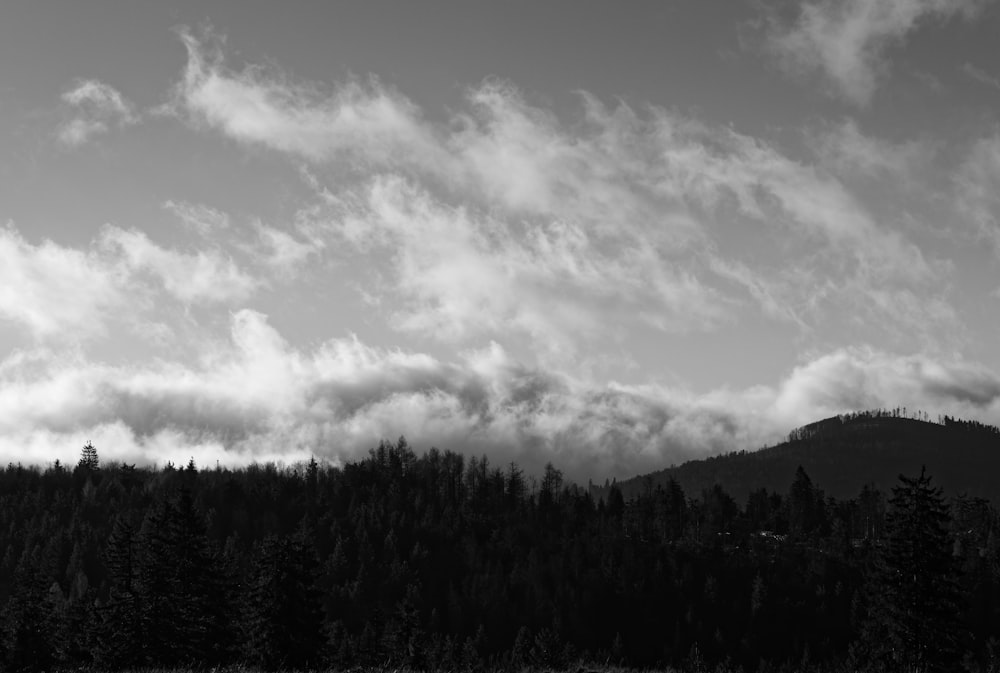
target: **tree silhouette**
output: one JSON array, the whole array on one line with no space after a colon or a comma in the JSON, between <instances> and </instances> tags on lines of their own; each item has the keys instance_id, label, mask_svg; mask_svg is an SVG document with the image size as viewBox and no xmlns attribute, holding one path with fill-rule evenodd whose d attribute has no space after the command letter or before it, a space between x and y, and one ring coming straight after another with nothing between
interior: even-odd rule
<instances>
[{"instance_id":1,"label":"tree silhouette","mask_svg":"<svg viewBox=\"0 0 1000 673\"><path fill-rule=\"evenodd\" d=\"M96 448L95 448L89 440L86 445L82 448L81 457L78 463L78 466L91 471L97 471L99 468L99 460Z\"/></svg>"},{"instance_id":2,"label":"tree silhouette","mask_svg":"<svg viewBox=\"0 0 1000 673\"><path fill-rule=\"evenodd\" d=\"M268 537L263 543L255 559L255 567L246 606L245 628L249 651L252 658L269 670L283 668L302 669L316 665L322 652L323 644L322 626L323 617L315 584L317 568L315 552L306 534L301 531L293 537Z\"/></svg>"},{"instance_id":3,"label":"tree silhouette","mask_svg":"<svg viewBox=\"0 0 1000 673\"><path fill-rule=\"evenodd\" d=\"M949 512L940 489L931 486L931 478L923 468L919 477L911 478L900 475L901 486L894 487L887 522L887 544L880 558L875 578L877 594L874 598L866 633L873 658L892 670L923 672L955 670L961 657L961 597L957 576L957 569L952 553L953 544L948 530Z\"/></svg>"}]
</instances>

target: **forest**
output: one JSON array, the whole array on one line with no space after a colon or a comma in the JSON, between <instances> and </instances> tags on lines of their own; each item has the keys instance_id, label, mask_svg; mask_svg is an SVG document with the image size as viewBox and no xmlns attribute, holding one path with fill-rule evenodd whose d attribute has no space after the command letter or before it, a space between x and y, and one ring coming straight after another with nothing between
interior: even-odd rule
<instances>
[{"instance_id":1,"label":"forest","mask_svg":"<svg viewBox=\"0 0 1000 673\"><path fill-rule=\"evenodd\" d=\"M345 464L254 465L238 469L195 465L153 468L101 461L98 447L86 445L77 465L7 466L0 474L0 659L6 671L196 669L238 665L267 670L612 670L620 667L685 671L996 671L1000 665L1000 546L997 510L989 500L961 495L946 497L928 471L902 475L887 492L867 485L851 498L830 498L801 466L783 490L756 489L740 502L718 485L690 494L672 479L625 496L615 483L606 489L572 484L551 463L537 478L512 465L433 448L419 455L402 439L382 442L361 460Z\"/></svg>"}]
</instances>

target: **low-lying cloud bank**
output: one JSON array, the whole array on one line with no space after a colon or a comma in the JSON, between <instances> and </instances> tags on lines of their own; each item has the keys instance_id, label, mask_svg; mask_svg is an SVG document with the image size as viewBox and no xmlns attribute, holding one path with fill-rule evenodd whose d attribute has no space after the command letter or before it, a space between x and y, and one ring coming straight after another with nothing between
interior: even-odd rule
<instances>
[{"instance_id":1,"label":"low-lying cloud bank","mask_svg":"<svg viewBox=\"0 0 1000 673\"><path fill-rule=\"evenodd\" d=\"M801 365L777 385L696 394L660 386L596 385L515 362L497 343L447 363L424 354L373 348L355 338L330 340L309 353L293 349L260 313L244 309L232 315L230 344L205 354L194 368L163 362L134 366L110 366L44 351L15 353L0 364L0 454L5 460L33 463L76 460L81 444L92 439L104 458L144 463L185 462L190 457L205 466L275 460L292 462L314 456L337 463L363 456L379 439L406 435L419 451L435 446L472 455L487 454L496 465L515 460L535 472L550 459L575 479L627 476L730 450L751 449L780 440L792 427L847 410L896 405L994 420L1000 419L1000 377L971 365L853 349L838 350Z\"/></svg>"}]
</instances>

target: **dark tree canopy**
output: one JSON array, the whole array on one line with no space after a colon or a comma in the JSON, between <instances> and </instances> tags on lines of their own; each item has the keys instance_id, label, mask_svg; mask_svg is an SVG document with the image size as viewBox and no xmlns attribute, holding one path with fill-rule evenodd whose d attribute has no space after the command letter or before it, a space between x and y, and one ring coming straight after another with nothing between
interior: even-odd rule
<instances>
[{"instance_id":1,"label":"dark tree canopy","mask_svg":"<svg viewBox=\"0 0 1000 673\"><path fill-rule=\"evenodd\" d=\"M181 669L240 664L276 670L408 667L414 670L554 669L613 665L717 671L955 670L957 660L972 671L994 670L1000 650L1000 519L990 502L969 496L947 503L928 475L901 479L887 500L877 487L865 486L849 499L826 498L819 482L801 467L777 490L758 487L737 499L719 483L688 494L677 480L651 481L627 497L617 483L585 489L567 481L554 464L534 476L519 467L432 449L419 456L402 440L378 444L365 459L334 468L314 461L288 467L150 469L106 461L99 469L31 468L13 465L0 472L0 667L3 671Z\"/></svg>"},{"instance_id":2,"label":"dark tree canopy","mask_svg":"<svg viewBox=\"0 0 1000 673\"><path fill-rule=\"evenodd\" d=\"M876 583L877 595L874 600L869 626L877 641L872 648L875 657L891 669L921 672L953 671L959 666L965 645L962 641L962 600L954 549L954 539L949 528L951 516L940 489L931 486L931 478L923 469L918 477L912 478L900 475L901 484L893 489L887 521L887 540L878 560Z\"/></svg>"}]
</instances>

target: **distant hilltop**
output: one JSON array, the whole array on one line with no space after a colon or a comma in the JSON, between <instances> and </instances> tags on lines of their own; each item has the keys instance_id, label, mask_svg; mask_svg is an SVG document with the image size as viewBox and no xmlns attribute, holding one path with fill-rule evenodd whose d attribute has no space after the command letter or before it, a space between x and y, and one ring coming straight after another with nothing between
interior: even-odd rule
<instances>
[{"instance_id":1,"label":"distant hilltop","mask_svg":"<svg viewBox=\"0 0 1000 673\"><path fill-rule=\"evenodd\" d=\"M816 485L828 495L839 499L856 497L864 485L873 485L886 492L898 482L898 475L919 473L923 465L947 494L986 498L998 504L1000 500L1000 428L974 421L941 416L934 420L926 413L899 408L887 410L880 409L836 416L811 423L791 431L787 440L777 445L753 451L741 451L686 463L616 483L627 500L674 478L690 497L700 497L701 492L718 484L739 502L745 502L750 492L762 487L775 492L786 492L798 466L802 466ZM594 495L600 497L609 489L594 487Z\"/></svg>"}]
</instances>

